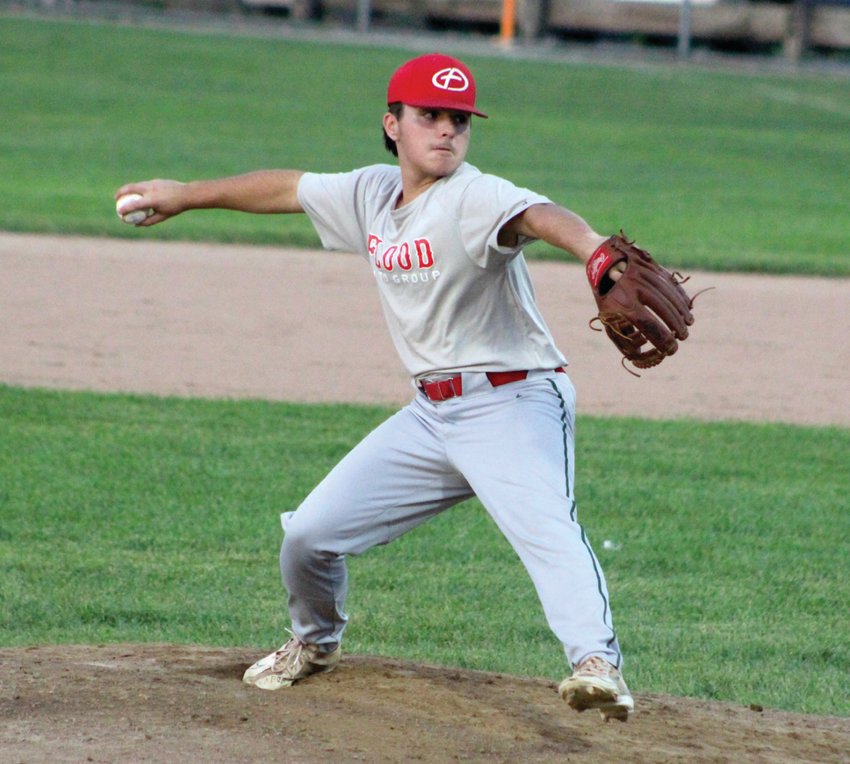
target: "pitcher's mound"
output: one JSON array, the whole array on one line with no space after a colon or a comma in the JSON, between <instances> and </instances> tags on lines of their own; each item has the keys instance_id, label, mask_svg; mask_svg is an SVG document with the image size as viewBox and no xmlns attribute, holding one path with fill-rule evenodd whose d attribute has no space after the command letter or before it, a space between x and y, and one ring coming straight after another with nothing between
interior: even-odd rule
<instances>
[{"instance_id":1,"label":"pitcher's mound","mask_svg":"<svg viewBox=\"0 0 850 764\"><path fill-rule=\"evenodd\" d=\"M850 747L850 719L808 716L719 703L636 693L637 712L628 723L603 723L595 712L576 714L558 699L555 682L449 669L388 659L347 655L336 672L309 678L295 687L270 693L242 684L243 671L263 650L219 649L181 645L127 644L98 646L55 646L0 650L0 749L6 762L176 762L180 764L219 762L278 762L314 764L324 762L594 762L844 762Z\"/></svg>"}]
</instances>

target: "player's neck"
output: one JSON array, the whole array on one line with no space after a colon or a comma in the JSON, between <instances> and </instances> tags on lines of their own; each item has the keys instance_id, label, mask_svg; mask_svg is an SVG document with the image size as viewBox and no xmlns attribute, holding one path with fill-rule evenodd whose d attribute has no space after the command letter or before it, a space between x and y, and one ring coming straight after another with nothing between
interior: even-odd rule
<instances>
[{"instance_id":1,"label":"player's neck","mask_svg":"<svg viewBox=\"0 0 850 764\"><path fill-rule=\"evenodd\" d=\"M401 167L402 181L402 191L396 201L395 208L399 208L408 205L431 188L437 182L448 175L437 175L419 171L409 167L405 167L402 163Z\"/></svg>"}]
</instances>

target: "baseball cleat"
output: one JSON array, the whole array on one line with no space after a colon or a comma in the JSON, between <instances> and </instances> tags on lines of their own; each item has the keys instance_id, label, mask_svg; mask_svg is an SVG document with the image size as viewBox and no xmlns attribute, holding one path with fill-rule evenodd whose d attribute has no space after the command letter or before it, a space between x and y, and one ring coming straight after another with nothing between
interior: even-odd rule
<instances>
[{"instance_id":1,"label":"baseball cleat","mask_svg":"<svg viewBox=\"0 0 850 764\"><path fill-rule=\"evenodd\" d=\"M606 722L612 718L625 722L634 708L634 701L618 669L607 661L597 656L592 656L577 666L572 675L564 680L559 687L559 695L569 706L580 712L589 709L598 709Z\"/></svg>"},{"instance_id":2,"label":"baseball cleat","mask_svg":"<svg viewBox=\"0 0 850 764\"><path fill-rule=\"evenodd\" d=\"M332 671L340 661L342 649L338 647L329 653L322 653L317 646L302 642L294 636L275 652L258 661L246 670L243 676L243 682L265 690L275 690L292 685L295 682L313 674Z\"/></svg>"}]
</instances>

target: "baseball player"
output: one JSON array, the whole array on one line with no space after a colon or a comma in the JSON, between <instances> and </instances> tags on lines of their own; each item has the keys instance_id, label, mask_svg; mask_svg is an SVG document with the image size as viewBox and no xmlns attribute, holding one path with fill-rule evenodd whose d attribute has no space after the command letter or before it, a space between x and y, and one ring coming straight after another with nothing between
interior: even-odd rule
<instances>
[{"instance_id":1,"label":"baseball player","mask_svg":"<svg viewBox=\"0 0 850 764\"><path fill-rule=\"evenodd\" d=\"M358 253L372 272L392 339L416 389L412 401L359 443L293 511L284 513L280 566L291 618L291 640L244 671L244 682L272 691L338 665L346 621L347 557L396 538L453 505L475 495L514 548L533 581L550 628L564 648L573 673L559 685L560 696L577 711L596 707L605 719L627 720L634 701L621 675L622 659L602 569L577 518L574 460L575 395L562 355L537 307L522 247L539 238L593 265L593 277L618 281L624 267L606 256L605 239L576 214L541 195L480 171L466 162L474 117L487 117L476 106L476 85L466 64L448 55L428 54L407 61L391 76L383 125L385 145L398 161L334 174L271 169L227 178L184 183L162 180L126 184L115 195L139 194L125 210L150 210L142 226L154 225L187 210L214 207L257 213L307 213L327 249Z\"/></svg>"}]
</instances>

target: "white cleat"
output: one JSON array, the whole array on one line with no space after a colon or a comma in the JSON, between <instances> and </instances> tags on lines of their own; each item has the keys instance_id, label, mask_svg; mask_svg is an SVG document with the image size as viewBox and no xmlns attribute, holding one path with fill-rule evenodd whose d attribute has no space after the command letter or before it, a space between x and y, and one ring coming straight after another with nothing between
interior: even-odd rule
<instances>
[{"instance_id":1,"label":"white cleat","mask_svg":"<svg viewBox=\"0 0 850 764\"><path fill-rule=\"evenodd\" d=\"M618 669L607 661L597 656L592 656L577 666L572 675L564 680L559 686L559 695L569 706L580 712L589 709L598 709L606 722L612 718L625 722L634 709L634 701Z\"/></svg>"},{"instance_id":2,"label":"white cleat","mask_svg":"<svg viewBox=\"0 0 850 764\"><path fill-rule=\"evenodd\" d=\"M329 653L322 653L317 646L302 642L294 636L278 650L256 662L246 670L243 676L243 682L265 690L274 690L290 686L297 681L314 674L332 671L341 660L341 647Z\"/></svg>"}]
</instances>

